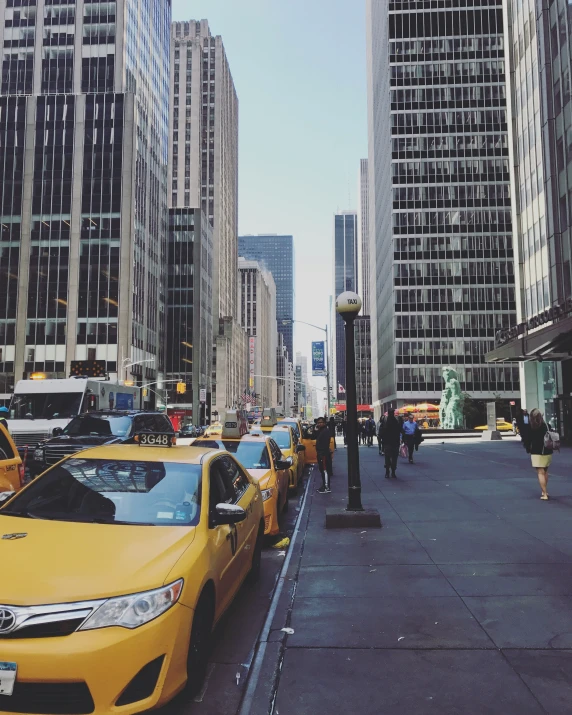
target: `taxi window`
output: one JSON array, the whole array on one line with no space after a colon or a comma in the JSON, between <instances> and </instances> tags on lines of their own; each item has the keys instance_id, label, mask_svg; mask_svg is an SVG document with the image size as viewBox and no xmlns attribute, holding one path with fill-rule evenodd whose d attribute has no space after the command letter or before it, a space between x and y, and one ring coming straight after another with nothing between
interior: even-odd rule
<instances>
[{"instance_id":1,"label":"taxi window","mask_svg":"<svg viewBox=\"0 0 572 715\"><path fill-rule=\"evenodd\" d=\"M232 483L234 489L236 502L240 500L250 485L248 478L242 472L236 462L228 457L222 457L220 461L222 466L222 470L226 472L227 477Z\"/></svg>"},{"instance_id":2,"label":"taxi window","mask_svg":"<svg viewBox=\"0 0 572 715\"><path fill-rule=\"evenodd\" d=\"M0 515L14 515L40 519L71 522L87 522L111 524L185 526L197 525L200 515L201 466L193 464L143 461L126 461L106 459L85 459L73 458L50 469L10 502L9 509L0 509Z\"/></svg>"},{"instance_id":3,"label":"taxi window","mask_svg":"<svg viewBox=\"0 0 572 715\"><path fill-rule=\"evenodd\" d=\"M271 439L269 442L270 449L274 462L281 461L283 458L281 451L275 441Z\"/></svg>"},{"instance_id":4,"label":"taxi window","mask_svg":"<svg viewBox=\"0 0 572 715\"><path fill-rule=\"evenodd\" d=\"M14 452L8 439L2 431L0 431L0 460L14 459L15 455Z\"/></svg>"},{"instance_id":5,"label":"taxi window","mask_svg":"<svg viewBox=\"0 0 572 715\"><path fill-rule=\"evenodd\" d=\"M200 446L204 448L224 449L233 455L242 466L247 469L270 469L270 462L267 448L265 443L252 441L236 440L201 440Z\"/></svg>"},{"instance_id":6,"label":"taxi window","mask_svg":"<svg viewBox=\"0 0 572 715\"><path fill-rule=\"evenodd\" d=\"M233 483L227 469L225 469L221 457L212 462L210 469L210 499L209 508L213 514L217 504L223 503L232 504L236 502L236 494Z\"/></svg>"}]
</instances>

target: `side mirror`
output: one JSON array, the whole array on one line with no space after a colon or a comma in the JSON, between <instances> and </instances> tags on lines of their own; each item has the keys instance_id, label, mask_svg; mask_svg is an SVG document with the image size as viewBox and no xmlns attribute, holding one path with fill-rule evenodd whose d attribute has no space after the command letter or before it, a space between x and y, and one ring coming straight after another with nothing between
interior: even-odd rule
<instances>
[{"instance_id":1,"label":"side mirror","mask_svg":"<svg viewBox=\"0 0 572 715\"><path fill-rule=\"evenodd\" d=\"M305 446L300 444L300 445L297 446L296 451L298 453L304 452L306 451L306 447Z\"/></svg>"},{"instance_id":2,"label":"side mirror","mask_svg":"<svg viewBox=\"0 0 572 715\"><path fill-rule=\"evenodd\" d=\"M244 521L247 516L246 511L241 507L237 505L221 503L216 505L216 522L218 525L231 524L235 524Z\"/></svg>"},{"instance_id":3,"label":"side mirror","mask_svg":"<svg viewBox=\"0 0 572 715\"><path fill-rule=\"evenodd\" d=\"M63 429L60 427L55 427L52 431L52 436L55 437L59 436L63 434Z\"/></svg>"},{"instance_id":4,"label":"side mirror","mask_svg":"<svg viewBox=\"0 0 572 715\"><path fill-rule=\"evenodd\" d=\"M289 469L293 466L293 461L292 457L288 457L288 458L276 461L276 469L280 470L284 470Z\"/></svg>"}]
</instances>

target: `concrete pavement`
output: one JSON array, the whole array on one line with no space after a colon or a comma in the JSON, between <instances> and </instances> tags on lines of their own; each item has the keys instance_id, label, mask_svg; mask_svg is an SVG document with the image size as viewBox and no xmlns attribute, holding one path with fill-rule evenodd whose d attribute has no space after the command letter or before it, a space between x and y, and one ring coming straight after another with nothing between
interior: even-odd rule
<instances>
[{"instance_id":1,"label":"concrete pavement","mask_svg":"<svg viewBox=\"0 0 572 715\"><path fill-rule=\"evenodd\" d=\"M572 450L554 456L549 485L550 502L542 502L536 476L518 439L498 443L466 441L422 444L414 466L400 460L397 480L386 480L377 448L360 448L364 505L380 509L383 525L382 530L324 530L325 507L343 505L347 490L344 448L336 452L332 495L317 495L318 477L314 476L271 629L253 674L242 713L288 715L318 715L337 712L360 715L397 714L568 713L572 712ZM291 628L295 633L286 635L281 628Z\"/></svg>"}]
</instances>

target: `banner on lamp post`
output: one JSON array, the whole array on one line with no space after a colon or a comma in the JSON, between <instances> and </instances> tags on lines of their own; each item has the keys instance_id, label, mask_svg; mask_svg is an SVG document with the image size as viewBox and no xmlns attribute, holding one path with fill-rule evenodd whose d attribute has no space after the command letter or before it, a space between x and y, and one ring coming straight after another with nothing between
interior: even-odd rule
<instances>
[{"instance_id":1,"label":"banner on lamp post","mask_svg":"<svg viewBox=\"0 0 572 715\"><path fill-rule=\"evenodd\" d=\"M325 341L320 341L318 342L312 342L312 376L326 376L327 374L325 358Z\"/></svg>"},{"instance_id":2,"label":"banner on lamp post","mask_svg":"<svg viewBox=\"0 0 572 715\"><path fill-rule=\"evenodd\" d=\"M255 346L256 340L254 337L250 337L249 340L249 387L252 391L254 387L255 365Z\"/></svg>"}]
</instances>

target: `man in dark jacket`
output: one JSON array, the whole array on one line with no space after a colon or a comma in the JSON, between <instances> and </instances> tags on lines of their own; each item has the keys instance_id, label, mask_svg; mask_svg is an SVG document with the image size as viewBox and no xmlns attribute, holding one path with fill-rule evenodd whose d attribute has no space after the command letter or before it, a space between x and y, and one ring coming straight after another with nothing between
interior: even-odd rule
<instances>
[{"instance_id":1,"label":"man in dark jacket","mask_svg":"<svg viewBox=\"0 0 572 715\"><path fill-rule=\"evenodd\" d=\"M331 492L330 485L330 479L332 467L330 448L330 441L331 437L329 429L324 418L319 417L316 423L316 442L317 462L322 478L322 485L317 491L322 494Z\"/></svg>"},{"instance_id":2,"label":"man in dark jacket","mask_svg":"<svg viewBox=\"0 0 572 715\"><path fill-rule=\"evenodd\" d=\"M387 416L381 419L380 433L383 446L383 451L385 458L385 477L390 479L390 469L392 478L396 478L396 471L401 439L402 425L401 421L395 417L395 413L394 409L389 409Z\"/></svg>"},{"instance_id":3,"label":"man in dark jacket","mask_svg":"<svg viewBox=\"0 0 572 715\"><path fill-rule=\"evenodd\" d=\"M334 449L336 449L336 445L335 441L336 435L336 426L335 419L332 415L329 420L329 428L331 436L332 437L334 438Z\"/></svg>"}]
</instances>

